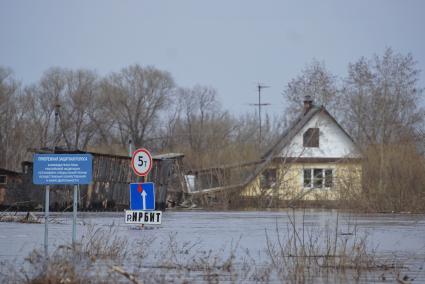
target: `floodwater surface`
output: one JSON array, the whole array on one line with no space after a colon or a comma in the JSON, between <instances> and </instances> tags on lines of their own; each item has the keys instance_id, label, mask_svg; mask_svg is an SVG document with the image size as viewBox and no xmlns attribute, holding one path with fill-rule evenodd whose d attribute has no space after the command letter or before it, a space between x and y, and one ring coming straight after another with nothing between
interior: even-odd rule
<instances>
[{"instance_id":1,"label":"floodwater surface","mask_svg":"<svg viewBox=\"0 0 425 284\"><path fill-rule=\"evenodd\" d=\"M97 227L114 228L113 233L118 236L126 239L130 250L140 250L140 239L151 240L142 244L152 252L163 249L165 243L171 238L178 243L190 242L196 244L197 248L207 251L220 251L225 254L231 251L236 254L236 258L241 257L249 250L251 256L257 264L265 263L269 261L267 240L273 242L277 240L279 236L285 237L295 227L299 233L329 230L342 237L361 236L367 238L368 247L378 258L397 259L404 261L416 283L425 282L424 268L425 256L425 215L417 214L360 214L341 212L334 210L285 210L281 211L233 211L225 212L193 211L167 211L163 213L162 225L147 227L141 229L137 226L124 224L124 212L103 213L92 213L82 212L78 213L77 228L78 239L83 238L90 228ZM33 249L42 249L44 238L44 224L0 223L0 261L16 262L18 266ZM49 221L49 250L54 250L58 245L70 243L72 231L72 213L51 213Z\"/></svg>"}]
</instances>

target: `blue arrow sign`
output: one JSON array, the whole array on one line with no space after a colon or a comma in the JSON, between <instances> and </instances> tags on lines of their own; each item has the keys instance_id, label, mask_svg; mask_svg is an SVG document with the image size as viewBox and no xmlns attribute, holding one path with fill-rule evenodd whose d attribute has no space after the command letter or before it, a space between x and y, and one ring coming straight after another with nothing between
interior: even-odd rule
<instances>
[{"instance_id":1,"label":"blue arrow sign","mask_svg":"<svg viewBox=\"0 0 425 284\"><path fill-rule=\"evenodd\" d=\"M145 183L134 183L130 184L130 210L155 210L155 196L154 183L150 182Z\"/></svg>"}]
</instances>

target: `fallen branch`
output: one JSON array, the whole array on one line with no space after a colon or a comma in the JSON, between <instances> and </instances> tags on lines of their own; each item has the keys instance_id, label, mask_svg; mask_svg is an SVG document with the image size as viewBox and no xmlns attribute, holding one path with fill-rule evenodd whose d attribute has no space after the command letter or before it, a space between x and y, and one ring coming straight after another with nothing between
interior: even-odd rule
<instances>
[{"instance_id":1,"label":"fallen branch","mask_svg":"<svg viewBox=\"0 0 425 284\"><path fill-rule=\"evenodd\" d=\"M133 283L136 284L142 284L142 282L138 281L134 275L129 273L130 272L125 271L122 267L116 266L111 266L111 271L116 272L122 275Z\"/></svg>"}]
</instances>

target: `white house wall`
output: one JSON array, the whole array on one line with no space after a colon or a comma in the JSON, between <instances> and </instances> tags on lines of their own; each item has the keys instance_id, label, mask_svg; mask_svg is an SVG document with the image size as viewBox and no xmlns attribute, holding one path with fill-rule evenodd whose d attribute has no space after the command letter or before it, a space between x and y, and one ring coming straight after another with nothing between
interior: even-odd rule
<instances>
[{"instance_id":1,"label":"white house wall","mask_svg":"<svg viewBox=\"0 0 425 284\"><path fill-rule=\"evenodd\" d=\"M323 113L319 112L302 128L300 132L295 135L289 146L284 148L280 155L283 157L295 157L318 158L335 158L360 157L353 142L329 116ZM303 147L303 135L308 128L319 128L319 147Z\"/></svg>"}]
</instances>

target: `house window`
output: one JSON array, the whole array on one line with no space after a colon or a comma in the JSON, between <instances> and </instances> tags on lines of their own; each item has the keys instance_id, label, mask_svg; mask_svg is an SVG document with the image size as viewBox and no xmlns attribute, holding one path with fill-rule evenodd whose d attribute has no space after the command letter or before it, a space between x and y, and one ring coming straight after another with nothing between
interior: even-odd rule
<instances>
[{"instance_id":1,"label":"house window","mask_svg":"<svg viewBox=\"0 0 425 284\"><path fill-rule=\"evenodd\" d=\"M305 188L329 188L333 186L333 170L331 169L326 169L315 168L311 169L304 169L303 172L303 184Z\"/></svg>"},{"instance_id":2,"label":"house window","mask_svg":"<svg viewBox=\"0 0 425 284\"><path fill-rule=\"evenodd\" d=\"M319 128L309 128L303 135L303 146L306 147L319 147Z\"/></svg>"},{"instance_id":3,"label":"house window","mask_svg":"<svg viewBox=\"0 0 425 284\"><path fill-rule=\"evenodd\" d=\"M260 187L263 188L271 188L275 186L277 178L277 173L276 169L267 169L262 173L260 181Z\"/></svg>"},{"instance_id":4,"label":"house window","mask_svg":"<svg viewBox=\"0 0 425 284\"><path fill-rule=\"evenodd\" d=\"M7 183L7 179L6 175L0 175L0 184L6 184Z\"/></svg>"}]
</instances>

